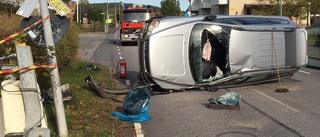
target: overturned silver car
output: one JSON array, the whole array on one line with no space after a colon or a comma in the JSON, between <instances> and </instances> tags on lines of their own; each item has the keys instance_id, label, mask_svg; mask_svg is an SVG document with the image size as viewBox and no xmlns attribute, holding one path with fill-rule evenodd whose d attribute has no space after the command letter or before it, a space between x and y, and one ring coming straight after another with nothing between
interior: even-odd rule
<instances>
[{"instance_id":1,"label":"overturned silver car","mask_svg":"<svg viewBox=\"0 0 320 137\"><path fill-rule=\"evenodd\" d=\"M278 79L277 70L279 70L280 78L287 78L293 75L299 68L307 64L307 34L305 29L299 27L287 17L275 16L212 16L182 17L175 17L155 18L148 20L140 31L138 44L140 69L139 75L140 81L144 84L150 84L161 89L178 90L199 88L206 87L216 87L220 88L238 86L260 83Z\"/></svg>"}]
</instances>

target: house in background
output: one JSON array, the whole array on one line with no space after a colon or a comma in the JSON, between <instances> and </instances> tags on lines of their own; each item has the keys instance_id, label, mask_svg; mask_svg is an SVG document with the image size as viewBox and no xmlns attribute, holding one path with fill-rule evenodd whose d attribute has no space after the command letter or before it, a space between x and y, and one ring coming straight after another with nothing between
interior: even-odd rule
<instances>
[{"instance_id":1,"label":"house in background","mask_svg":"<svg viewBox=\"0 0 320 137\"><path fill-rule=\"evenodd\" d=\"M261 5L259 4L258 4L256 0L189 0L190 4L188 11L189 15L193 16L200 15L252 15L252 11L253 7ZM304 27L308 26L305 24L313 24L310 22L312 22L314 18L309 14L307 18L308 19L301 19L298 17L294 17L290 19L298 23L300 27ZM316 17L316 23L320 23L320 17Z\"/></svg>"},{"instance_id":2,"label":"house in background","mask_svg":"<svg viewBox=\"0 0 320 137\"><path fill-rule=\"evenodd\" d=\"M256 0L188 0L190 1L190 5L188 9L188 11L190 11L192 16L197 15L210 15L208 14L215 15L247 15L251 13L250 8L251 5L255 5L257 4Z\"/></svg>"},{"instance_id":3,"label":"house in background","mask_svg":"<svg viewBox=\"0 0 320 137\"><path fill-rule=\"evenodd\" d=\"M186 12L187 13L192 16L203 15L252 15L252 9L259 5L256 0L189 0L190 4ZM320 68L320 48L319 44L320 40L320 15L318 14L314 15L309 13L307 19L301 19L298 17L290 17L290 19L294 21L301 27L306 27L307 31L308 31L308 49L309 59L308 66L310 66ZM312 25L310 28L306 26ZM314 25L311 24L316 24Z\"/></svg>"}]
</instances>

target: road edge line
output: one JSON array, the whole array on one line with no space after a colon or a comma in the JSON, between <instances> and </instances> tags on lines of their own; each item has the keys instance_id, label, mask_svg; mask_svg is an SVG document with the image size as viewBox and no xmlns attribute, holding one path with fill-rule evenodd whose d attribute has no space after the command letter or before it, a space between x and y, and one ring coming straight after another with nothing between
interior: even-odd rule
<instances>
[{"instance_id":1,"label":"road edge line","mask_svg":"<svg viewBox=\"0 0 320 137\"><path fill-rule=\"evenodd\" d=\"M134 123L135 130L136 134L136 137L144 137L144 134L142 132L142 128L140 123Z\"/></svg>"}]
</instances>

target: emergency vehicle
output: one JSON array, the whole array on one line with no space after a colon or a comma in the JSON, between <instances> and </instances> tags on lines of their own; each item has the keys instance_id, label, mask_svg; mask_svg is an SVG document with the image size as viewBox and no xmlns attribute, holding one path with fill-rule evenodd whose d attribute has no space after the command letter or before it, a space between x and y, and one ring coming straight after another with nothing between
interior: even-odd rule
<instances>
[{"instance_id":1,"label":"emergency vehicle","mask_svg":"<svg viewBox=\"0 0 320 137\"><path fill-rule=\"evenodd\" d=\"M138 40L138 34L143 25L144 25L145 21L149 19L154 16L154 12L150 5L147 6L135 4L134 3L132 7L127 7L129 6L125 5L123 11L122 9L122 14L121 18L122 22L121 23L120 38L122 45L124 45L128 42L137 42Z\"/></svg>"}]
</instances>

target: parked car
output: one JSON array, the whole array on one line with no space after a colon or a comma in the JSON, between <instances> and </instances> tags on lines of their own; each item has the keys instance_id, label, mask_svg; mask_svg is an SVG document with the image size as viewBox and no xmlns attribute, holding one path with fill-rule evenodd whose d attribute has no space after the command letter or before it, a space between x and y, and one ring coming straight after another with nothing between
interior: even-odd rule
<instances>
[{"instance_id":1,"label":"parked car","mask_svg":"<svg viewBox=\"0 0 320 137\"><path fill-rule=\"evenodd\" d=\"M161 89L176 90L190 89L208 87L216 87L220 88L238 86L260 83L279 79L277 69L281 78L288 78L298 71L299 67L306 65L308 61L306 39L307 41L307 33L305 29L297 27L296 23L292 21L287 17L281 16L255 16L251 15L233 16L219 16L211 15L209 16L183 17L175 17L153 18L147 21L139 34L139 40L138 44L140 69L139 76L141 82L145 84L150 84L154 87L160 87Z\"/></svg>"}]
</instances>

